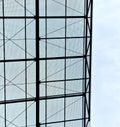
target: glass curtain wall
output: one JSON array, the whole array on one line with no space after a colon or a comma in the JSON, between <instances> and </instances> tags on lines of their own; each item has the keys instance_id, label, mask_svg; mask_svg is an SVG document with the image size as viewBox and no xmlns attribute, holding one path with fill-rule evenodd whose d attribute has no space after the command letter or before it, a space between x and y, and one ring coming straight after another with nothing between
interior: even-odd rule
<instances>
[{"instance_id":1,"label":"glass curtain wall","mask_svg":"<svg viewBox=\"0 0 120 127\"><path fill-rule=\"evenodd\" d=\"M0 0L0 126L3 127L90 127L90 119L91 73L91 64L92 34L92 0Z\"/></svg>"}]
</instances>

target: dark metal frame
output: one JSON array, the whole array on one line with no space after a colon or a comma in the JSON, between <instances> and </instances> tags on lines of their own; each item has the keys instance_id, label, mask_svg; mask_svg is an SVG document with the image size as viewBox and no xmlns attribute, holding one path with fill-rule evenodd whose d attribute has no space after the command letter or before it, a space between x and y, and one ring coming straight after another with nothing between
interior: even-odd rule
<instances>
[{"instance_id":1,"label":"dark metal frame","mask_svg":"<svg viewBox=\"0 0 120 127\"><path fill-rule=\"evenodd\" d=\"M47 0L45 0L45 16L41 16L39 12L40 8L41 1L39 0L35 0L35 15L31 16L27 16L26 12L27 8L27 4L26 1L28 0L24 0L24 16L5 16L5 9L4 4L5 4L4 0L2 2L2 16L0 16L1 21L2 19L3 25L3 37L0 41L4 42L3 43L3 59L0 58L0 63L3 63L4 69L4 75L0 75L1 78L4 78L4 83L3 88L0 89L4 89L4 100L0 100L0 105L4 105L4 115L0 116L4 118L4 126L6 127L10 125L11 124L15 126L16 126L13 121L11 121L7 120L7 105L12 104L25 102L25 127L26 127L30 126L27 119L28 113L28 102L32 102L36 104L36 119L36 124L32 126L35 127L48 127L48 125L59 123L63 123L63 127L68 127L67 124L68 122L77 121L82 121L82 126L79 127L88 127L88 125L91 119L90 117L91 111L91 70L92 42L92 22L93 0L84 0L84 15L76 16L68 16L67 13L68 6L67 8L68 1L66 0L64 4L65 8L65 15L63 16L48 16L47 10L48 8L47 4ZM24 40L25 44L25 49L20 48L25 51L24 55L25 55L23 59L6 59L6 41L10 41L14 43L15 40L11 38L6 37L6 33L5 28L6 27L5 20L8 19L24 19L24 38L22 39L17 39L20 40ZM13 63L15 62L24 62L25 79L25 83L20 85L24 85L24 90L21 89L18 84L14 84L13 81L10 80L6 78L6 64L9 63ZM60 98L64 100L64 108L62 109L64 112L63 120L49 122L47 119L48 117L48 100L60 99ZM75 97L82 97L82 118L79 118L67 119L66 115L67 115L66 109L67 107L67 102L66 102L68 98L72 98ZM59 79L49 80L48 77L48 61L52 61L53 60L64 60L64 67L63 69L64 73L64 77L63 79ZM65 24L64 28L65 32L64 37L50 37L46 34L48 34L48 19L64 19L64 24ZM84 35L82 36L67 37L67 20L70 19L83 19L84 21ZM83 77L77 78L70 78L72 79L67 78L67 60L72 60L70 59L74 60L78 59L83 61ZM33 97L28 97L28 73L27 68L29 67L28 62L30 61L36 64L36 83L35 91L36 89L36 95ZM83 39L83 55L71 56L67 56L67 40L70 39L81 39L79 38ZM48 57L47 53L48 51L48 44L49 40L56 40L60 40L64 39L64 56L58 56ZM7 100L6 96L7 92L6 90L7 86L7 81L11 83L18 88L25 92L25 97L23 98ZM48 83L61 83L59 82L63 82L64 86L63 94L53 95L48 95ZM82 92L71 93L67 93L67 82L69 81L82 81ZM35 38L30 38L32 39L27 38L27 19L33 19L35 22ZM27 58L28 51L27 50L27 42L28 40L32 40L36 41L36 46L35 50L36 52L36 56L30 57L32 58ZM41 111L40 102L44 100L45 102L45 118L44 122L40 121L40 117ZM45 19L45 37L41 36L40 25L40 21L41 19ZM41 81L41 76L40 69L43 68L40 64L41 60L45 62L45 79ZM40 47L40 43L44 40L45 42L45 57L40 57L40 52L41 48ZM40 95L41 87L42 84L45 84L45 95L43 96Z\"/></svg>"}]
</instances>

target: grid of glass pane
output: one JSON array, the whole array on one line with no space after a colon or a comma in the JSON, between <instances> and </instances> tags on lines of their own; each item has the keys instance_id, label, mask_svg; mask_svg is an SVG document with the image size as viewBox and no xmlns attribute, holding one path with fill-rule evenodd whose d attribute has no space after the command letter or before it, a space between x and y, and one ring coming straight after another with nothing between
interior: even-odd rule
<instances>
[{"instance_id":1,"label":"grid of glass pane","mask_svg":"<svg viewBox=\"0 0 120 127\"><path fill-rule=\"evenodd\" d=\"M86 127L90 126L90 102L91 80L91 60L92 16L92 0L0 0L0 123L1 127L73 127Z\"/></svg>"}]
</instances>

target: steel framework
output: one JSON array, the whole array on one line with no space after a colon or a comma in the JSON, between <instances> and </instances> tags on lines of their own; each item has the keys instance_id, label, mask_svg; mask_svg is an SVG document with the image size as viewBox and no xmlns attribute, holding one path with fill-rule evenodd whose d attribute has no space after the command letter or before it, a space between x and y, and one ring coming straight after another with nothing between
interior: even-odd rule
<instances>
[{"instance_id":1,"label":"steel framework","mask_svg":"<svg viewBox=\"0 0 120 127\"><path fill-rule=\"evenodd\" d=\"M92 39L92 16L93 0L1 0L0 3L0 126L3 127L69 127L90 127L90 117L91 83L91 61Z\"/></svg>"}]
</instances>

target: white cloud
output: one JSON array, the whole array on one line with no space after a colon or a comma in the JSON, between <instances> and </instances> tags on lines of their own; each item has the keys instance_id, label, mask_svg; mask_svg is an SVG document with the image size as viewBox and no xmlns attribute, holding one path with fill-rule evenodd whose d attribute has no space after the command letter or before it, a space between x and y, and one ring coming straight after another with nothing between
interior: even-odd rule
<instances>
[{"instance_id":1,"label":"white cloud","mask_svg":"<svg viewBox=\"0 0 120 127\"><path fill-rule=\"evenodd\" d=\"M93 40L93 68L92 74L93 72L92 89L92 127L116 127L120 126L120 122L119 117L120 112L119 108L120 104L120 76L120 63L119 65L120 59L120 29L120 19L119 15L120 9L119 4L120 6L120 1L118 0L115 1L111 0L107 1L101 0L96 0L98 1L94 1L94 19Z\"/></svg>"}]
</instances>

